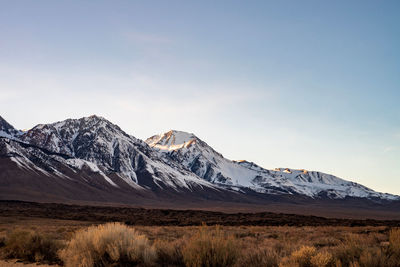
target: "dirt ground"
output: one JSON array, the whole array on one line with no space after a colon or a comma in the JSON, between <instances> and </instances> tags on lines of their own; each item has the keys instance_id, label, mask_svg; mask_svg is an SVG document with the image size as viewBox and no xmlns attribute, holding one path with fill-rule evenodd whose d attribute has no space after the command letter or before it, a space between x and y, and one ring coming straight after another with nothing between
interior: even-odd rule
<instances>
[{"instance_id":1,"label":"dirt ground","mask_svg":"<svg viewBox=\"0 0 400 267\"><path fill-rule=\"evenodd\" d=\"M20 262L17 260L12 260L6 261L0 260L0 267L36 267L56 267L59 265L45 265L33 263L26 263Z\"/></svg>"}]
</instances>

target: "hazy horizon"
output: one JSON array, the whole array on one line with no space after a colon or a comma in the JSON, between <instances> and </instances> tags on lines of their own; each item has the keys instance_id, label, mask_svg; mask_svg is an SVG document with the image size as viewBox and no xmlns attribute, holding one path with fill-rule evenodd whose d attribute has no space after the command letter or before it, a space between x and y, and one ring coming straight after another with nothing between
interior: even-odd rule
<instances>
[{"instance_id":1,"label":"hazy horizon","mask_svg":"<svg viewBox=\"0 0 400 267\"><path fill-rule=\"evenodd\" d=\"M203 1L198 3L179 1L112 1L83 2L79 1L4 1L0 14L0 115L17 129L28 129L40 123L50 123L70 118L78 118L94 114L102 116L121 127L125 132L141 139L173 129L193 133L229 159L251 161L266 168L282 167L320 171L362 184L375 190L400 195L400 27L400 1L345 1L325 2L315 1L295 2L252 1L245 3L238 1Z\"/></svg>"}]
</instances>

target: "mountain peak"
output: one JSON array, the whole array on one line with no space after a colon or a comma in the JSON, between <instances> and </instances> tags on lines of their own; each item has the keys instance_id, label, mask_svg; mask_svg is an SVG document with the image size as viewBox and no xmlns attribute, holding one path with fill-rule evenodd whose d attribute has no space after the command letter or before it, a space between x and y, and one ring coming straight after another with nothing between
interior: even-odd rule
<instances>
[{"instance_id":1,"label":"mountain peak","mask_svg":"<svg viewBox=\"0 0 400 267\"><path fill-rule=\"evenodd\" d=\"M14 138L15 136L20 134L21 132L17 130L3 118L0 115L0 135L1 137Z\"/></svg>"},{"instance_id":2,"label":"mountain peak","mask_svg":"<svg viewBox=\"0 0 400 267\"><path fill-rule=\"evenodd\" d=\"M92 116L82 117L78 119L74 119L70 118L65 120L59 121L53 123L47 124L39 124L37 125L33 128L31 130L37 129L50 128L54 128L59 129L65 127L70 127L74 125L89 126L89 127L100 126L109 125L113 125L119 128L119 127L113 124L109 121L103 117L96 115L90 115Z\"/></svg>"},{"instance_id":3,"label":"mountain peak","mask_svg":"<svg viewBox=\"0 0 400 267\"><path fill-rule=\"evenodd\" d=\"M68 119L50 124L39 125L41 126L39 127L53 127L57 129L58 130L65 128L71 129L72 128L76 128L80 130L80 131L84 130L91 131L97 130L101 128L108 128L108 129L113 131L114 132L123 132L120 128L120 127L114 124L108 120L101 116L95 115L91 115L91 116L79 118L80 119Z\"/></svg>"},{"instance_id":4,"label":"mountain peak","mask_svg":"<svg viewBox=\"0 0 400 267\"><path fill-rule=\"evenodd\" d=\"M39 124L25 133L21 138L24 142L33 144L39 147L43 147L50 151L65 154L70 156L74 156L81 153L87 153L86 148L91 147L91 145L95 145L98 149L102 149L105 151L112 151L116 141L122 139L136 142L136 138L130 136L120 129L121 128L102 117L95 115L84 117L77 119L68 119L49 124Z\"/></svg>"},{"instance_id":5,"label":"mountain peak","mask_svg":"<svg viewBox=\"0 0 400 267\"><path fill-rule=\"evenodd\" d=\"M146 140L146 143L152 147L155 147L160 149L173 150L179 149L185 147L189 147L193 144L197 142L199 139L192 133L185 132L183 131L173 130L169 130L169 131L162 134L152 136Z\"/></svg>"},{"instance_id":6,"label":"mountain peak","mask_svg":"<svg viewBox=\"0 0 400 267\"><path fill-rule=\"evenodd\" d=\"M111 122L109 121L103 117L95 114L91 115L90 116L81 118L81 119L86 120L104 121Z\"/></svg>"},{"instance_id":7,"label":"mountain peak","mask_svg":"<svg viewBox=\"0 0 400 267\"><path fill-rule=\"evenodd\" d=\"M4 130L4 131L8 130L13 129L15 130L13 126L6 121L5 119L0 116L0 130Z\"/></svg>"}]
</instances>

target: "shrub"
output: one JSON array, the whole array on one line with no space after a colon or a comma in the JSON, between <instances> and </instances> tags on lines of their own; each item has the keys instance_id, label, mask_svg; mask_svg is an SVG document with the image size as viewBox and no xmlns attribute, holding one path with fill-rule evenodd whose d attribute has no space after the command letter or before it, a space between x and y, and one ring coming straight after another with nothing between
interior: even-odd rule
<instances>
[{"instance_id":1,"label":"shrub","mask_svg":"<svg viewBox=\"0 0 400 267\"><path fill-rule=\"evenodd\" d=\"M292 267L296 266L301 267L325 267L334 266L334 262L333 258L331 254L327 252L317 252L315 247L306 246L302 246L301 248L293 252L289 257L285 257L282 261L279 266L282 267Z\"/></svg>"},{"instance_id":2,"label":"shrub","mask_svg":"<svg viewBox=\"0 0 400 267\"><path fill-rule=\"evenodd\" d=\"M387 253L388 254L387 265L388 266L399 266L400 260L400 228L394 228L396 229L392 229L389 233L389 245Z\"/></svg>"},{"instance_id":3,"label":"shrub","mask_svg":"<svg viewBox=\"0 0 400 267\"><path fill-rule=\"evenodd\" d=\"M60 252L60 256L66 266L76 267L111 266L150 266L154 264L156 257L155 249L149 243L148 239L143 235L138 234L134 229L119 223L109 223L102 225L89 227L85 230L78 231L68 243L66 248Z\"/></svg>"},{"instance_id":4,"label":"shrub","mask_svg":"<svg viewBox=\"0 0 400 267\"><path fill-rule=\"evenodd\" d=\"M244 266L259 267L278 267L280 257L279 256L276 251L274 251L267 249L255 249L255 251L252 251L241 257L238 261L237 266L240 267Z\"/></svg>"},{"instance_id":5,"label":"shrub","mask_svg":"<svg viewBox=\"0 0 400 267\"><path fill-rule=\"evenodd\" d=\"M400 228L394 228L396 229L392 229L389 234L389 247L392 252L392 253L396 254L400 256Z\"/></svg>"},{"instance_id":6,"label":"shrub","mask_svg":"<svg viewBox=\"0 0 400 267\"><path fill-rule=\"evenodd\" d=\"M3 253L5 258L14 258L21 259L26 261L35 262L40 262L55 263L59 262L59 258L57 256L57 251L61 246L60 242L53 239L48 236L43 235L30 231L23 231L17 230L9 234L5 240L5 245L3 248Z\"/></svg>"},{"instance_id":7,"label":"shrub","mask_svg":"<svg viewBox=\"0 0 400 267\"><path fill-rule=\"evenodd\" d=\"M231 236L225 236L222 232L219 227L210 231L207 226L203 226L196 234L189 239L182 251L185 264L189 267L218 267L233 266L237 260L239 255L239 252L236 239Z\"/></svg>"},{"instance_id":8,"label":"shrub","mask_svg":"<svg viewBox=\"0 0 400 267\"><path fill-rule=\"evenodd\" d=\"M319 267L323 267L332 266L333 264L333 258L331 254L327 252L320 252L313 256L312 256L310 261L311 265L312 266Z\"/></svg>"},{"instance_id":9,"label":"shrub","mask_svg":"<svg viewBox=\"0 0 400 267\"><path fill-rule=\"evenodd\" d=\"M354 235L350 235L346 237L346 238L335 250L334 254L336 259L340 261L340 263L344 266L350 266L353 262L358 262L361 255L366 246L362 244L366 242L361 239L361 238Z\"/></svg>"},{"instance_id":10,"label":"shrub","mask_svg":"<svg viewBox=\"0 0 400 267\"><path fill-rule=\"evenodd\" d=\"M383 254L381 249L377 248L372 248L368 249L365 249L360 256L359 262L359 266L364 267L376 267L391 266L387 264L386 254L385 256L384 252Z\"/></svg>"},{"instance_id":11,"label":"shrub","mask_svg":"<svg viewBox=\"0 0 400 267\"><path fill-rule=\"evenodd\" d=\"M183 267L185 266L182 253L181 250L182 244L178 241L170 242L157 240L154 244L155 247L157 252L157 262L158 266L167 267L172 266L177 267L181 266Z\"/></svg>"},{"instance_id":12,"label":"shrub","mask_svg":"<svg viewBox=\"0 0 400 267\"><path fill-rule=\"evenodd\" d=\"M316 249L313 247L307 246L303 246L298 250L293 252L291 256L292 260L296 263L301 267L305 267L312 266L311 263L311 259L316 253Z\"/></svg>"}]
</instances>

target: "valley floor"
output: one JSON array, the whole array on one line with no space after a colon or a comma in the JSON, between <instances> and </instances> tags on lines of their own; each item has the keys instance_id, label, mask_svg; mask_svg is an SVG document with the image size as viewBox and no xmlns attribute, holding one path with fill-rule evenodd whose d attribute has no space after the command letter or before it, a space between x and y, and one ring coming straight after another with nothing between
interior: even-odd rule
<instances>
[{"instance_id":1,"label":"valley floor","mask_svg":"<svg viewBox=\"0 0 400 267\"><path fill-rule=\"evenodd\" d=\"M199 254L197 245L203 247L211 243L223 251L222 255L231 255L230 263L222 266L379 266L400 266L400 238L399 221L350 220L346 219L328 219L320 217L265 213L261 214L229 214L199 211L149 210L141 209L106 207L71 206L59 204L44 204L30 203L2 202L0 216L0 255L10 255L10 242L17 248L20 242L28 242L22 236L29 234L52 244L57 244L57 249L65 247L70 239L74 239L80 230L110 222L122 222L122 229L133 229L148 239L149 246L157 252L152 266L199 266L190 261L198 261L191 256ZM43 256L35 256L30 261L37 261L46 264L63 264L55 249L52 260L43 260ZM0 261L0 266L22 266L20 262ZM202 225L203 221L210 226ZM302 265L305 261L309 265Z\"/></svg>"},{"instance_id":2,"label":"valley floor","mask_svg":"<svg viewBox=\"0 0 400 267\"><path fill-rule=\"evenodd\" d=\"M392 219L388 220L366 219L330 218L307 215L291 214L271 212L246 212L228 213L204 210L187 210L165 209L138 208L115 206L98 206L72 205L53 203L42 203L15 201L0 201L0 216L14 218L41 218L61 220L73 220L81 222L95 222L99 223L110 222L122 222L129 225L160 226L199 226L203 224L212 225L241 226L385 226L400 227L400 220Z\"/></svg>"},{"instance_id":3,"label":"valley floor","mask_svg":"<svg viewBox=\"0 0 400 267\"><path fill-rule=\"evenodd\" d=\"M309 253L330 259L330 264L321 266L333 266L333 261L341 261L343 266L347 266L352 261L366 261L389 248L389 233L393 228L385 226L361 226L355 227L339 226L223 226L132 226L141 234L145 235L166 260L183 263L182 254L174 254L172 247L178 251L185 251L182 247L186 246L199 238L199 233L204 232L217 237L217 242L232 242L233 250L237 255L234 266L276 266L280 263L285 262L290 266L293 262L293 255L304 253ZM60 241L63 245L74 236L74 233L81 229L85 229L90 226L102 224L98 222L25 217L1 217L0 219L0 239L6 240L10 234L20 231L34 232L39 235L50 237L54 240ZM28 266L14 261L2 262L0 266ZM218 235L223 236L223 241L218 241ZM380 265L367 265L371 267ZM400 246L400 237L398 241ZM185 266L177 264L176 266Z\"/></svg>"}]
</instances>

